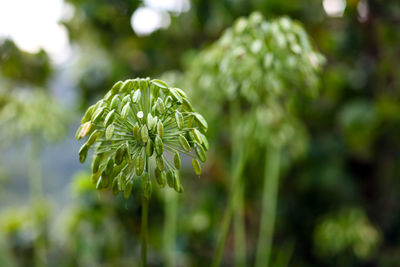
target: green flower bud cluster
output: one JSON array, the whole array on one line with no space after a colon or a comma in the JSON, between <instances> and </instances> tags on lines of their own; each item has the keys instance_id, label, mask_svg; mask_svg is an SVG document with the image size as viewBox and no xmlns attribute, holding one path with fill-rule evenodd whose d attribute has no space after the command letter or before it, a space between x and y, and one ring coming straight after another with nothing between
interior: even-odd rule
<instances>
[{"instance_id":1,"label":"green flower bud cluster","mask_svg":"<svg viewBox=\"0 0 400 267\"><path fill-rule=\"evenodd\" d=\"M152 80L148 79L132 79L117 82L105 96L95 104L89 107L81 121L81 125L77 131L76 136L77 140L89 135L87 142L79 150L79 160L83 163L87 156L89 148L94 147L94 154L92 162L92 181L98 189L111 187L113 193L123 192L126 199L130 196L134 180L140 177L144 196L149 199L152 189L152 184L150 178L154 177L159 186L163 188L167 185L181 193L183 189L180 179L181 153L192 157L192 166L197 175L201 175L201 167L199 161L206 162L206 151L210 148L205 134L209 126L203 116L195 112L185 92L178 88L169 87L166 83L160 80Z\"/></svg>"},{"instance_id":2,"label":"green flower bud cluster","mask_svg":"<svg viewBox=\"0 0 400 267\"><path fill-rule=\"evenodd\" d=\"M18 89L11 92L0 89L0 140L3 140L2 144L6 144L11 140L16 140L28 136L42 139L46 141L56 142L65 136L67 123L70 119L67 113L56 100L43 90L39 89L29 90Z\"/></svg>"},{"instance_id":3,"label":"green flower bud cluster","mask_svg":"<svg viewBox=\"0 0 400 267\"><path fill-rule=\"evenodd\" d=\"M304 96L315 96L318 92L319 73L325 58L314 48L310 39L301 24L286 17L279 18L268 21L258 12L254 12L247 18L239 18L232 27L227 29L220 39L191 59L186 72L184 86L190 88L192 97L201 97L206 107L205 112L217 127L221 126L222 130L226 127L220 123L221 117L213 114L227 114L226 109L230 107L229 111L238 110L235 120L235 125L242 134L241 140L247 136L260 144L271 143L285 145L297 138L304 138L298 134L297 128L300 123L296 117L299 100ZM253 125L258 129L250 128L246 134L242 122L247 125L249 119L254 121Z\"/></svg>"}]
</instances>

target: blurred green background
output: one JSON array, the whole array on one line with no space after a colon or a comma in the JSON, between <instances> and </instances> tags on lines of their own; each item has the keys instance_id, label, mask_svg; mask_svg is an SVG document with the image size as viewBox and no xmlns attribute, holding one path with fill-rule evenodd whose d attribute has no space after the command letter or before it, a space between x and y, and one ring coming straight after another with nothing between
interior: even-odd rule
<instances>
[{"instance_id":1,"label":"blurred green background","mask_svg":"<svg viewBox=\"0 0 400 267\"><path fill-rule=\"evenodd\" d=\"M259 11L267 20L287 16L303 24L313 44L326 58L320 77L320 95L302 104L297 116L303 123L308 141L303 153L295 157L283 154L270 266L400 266L400 11L400 0L220 0L147 0L143 1L103 0L43 0L37 1L7 0L0 3L0 266L138 266L140 261L140 193L138 189L128 201L107 191L97 192L90 182L90 164L79 165L77 153L80 145L72 137L86 108L103 96L116 81L139 77L164 78L172 84L185 85L186 72L198 53L212 44L238 18ZM193 174L187 159L183 182L186 191L178 197L179 207L176 226L177 231L175 252L176 266L208 266L213 256L220 223L229 196L231 139L220 132L220 123L208 117L210 149L200 180ZM245 166L244 211L248 264L252 266L255 255L260 215L262 180L259 172L265 167L256 145L252 144L255 156ZM161 190L153 195L150 204L150 226L149 266L163 266L162 240L165 214L164 203L165 197ZM222 264L233 266L233 237L230 231ZM201 94L191 101L200 113L209 114ZM225 111L222 107L213 117L223 116Z\"/></svg>"}]
</instances>

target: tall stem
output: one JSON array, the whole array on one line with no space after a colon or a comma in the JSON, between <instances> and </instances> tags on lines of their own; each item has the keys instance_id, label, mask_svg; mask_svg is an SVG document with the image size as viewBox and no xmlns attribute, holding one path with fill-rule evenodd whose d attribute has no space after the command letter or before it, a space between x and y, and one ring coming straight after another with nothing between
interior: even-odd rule
<instances>
[{"instance_id":1,"label":"tall stem","mask_svg":"<svg viewBox=\"0 0 400 267\"><path fill-rule=\"evenodd\" d=\"M234 207L234 245L235 267L244 267L246 264L246 239L245 232L244 209L244 184L243 179L239 179L238 184L235 189L237 193L237 203Z\"/></svg>"},{"instance_id":2,"label":"tall stem","mask_svg":"<svg viewBox=\"0 0 400 267\"><path fill-rule=\"evenodd\" d=\"M268 267L270 259L276 212L277 195L279 182L280 155L281 151L279 147L269 145L266 152L264 182L262 197L261 217L260 222L259 237L257 246L255 267Z\"/></svg>"},{"instance_id":3,"label":"tall stem","mask_svg":"<svg viewBox=\"0 0 400 267\"><path fill-rule=\"evenodd\" d=\"M148 200L146 197L142 196L142 217L141 234L142 240L141 247L141 251L142 265L143 267L147 266L147 253L148 233Z\"/></svg>"},{"instance_id":4,"label":"tall stem","mask_svg":"<svg viewBox=\"0 0 400 267\"><path fill-rule=\"evenodd\" d=\"M220 265L222 258L233 214L235 214L234 234L235 240L235 266L244 266L245 262L245 235L243 213L243 184L241 178L245 163L247 159L246 150L246 142L241 138L240 134L241 130L237 123L240 118L240 105L239 101L232 101L230 108L230 128L232 140L231 169L231 174L230 195L227 208L226 207L219 232L220 234L217 243L216 251L213 259L212 266L215 267Z\"/></svg>"},{"instance_id":5,"label":"tall stem","mask_svg":"<svg viewBox=\"0 0 400 267\"><path fill-rule=\"evenodd\" d=\"M175 246L176 234L177 214L178 208L178 195L170 189L166 187L164 197L165 195L165 218L163 234L163 250L165 261L165 266L169 267L173 267L177 266L176 259L176 250Z\"/></svg>"},{"instance_id":6,"label":"tall stem","mask_svg":"<svg viewBox=\"0 0 400 267\"><path fill-rule=\"evenodd\" d=\"M146 267L147 265L147 254L148 234L148 209L149 201L143 194L142 196L142 212L141 233L141 249L142 267ZM148 159L146 156L145 159L146 172L149 173L149 170Z\"/></svg>"},{"instance_id":7,"label":"tall stem","mask_svg":"<svg viewBox=\"0 0 400 267\"><path fill-rule=\"evenodd\" d=\"M220 233L217 243L216 251L213 259L212 266L215 267L220 266L225 246L229 230L230 222L231 222L234 209L237 205L239 192L238 191L240 184L240 180L244 167L246 160L246 155L242 152L238 154L238 159L236 164L233 164L233 169L231 183L231 188L230 197L227 208L226 207L220 228L219 234Z\"/></svg>"}]
</instances>

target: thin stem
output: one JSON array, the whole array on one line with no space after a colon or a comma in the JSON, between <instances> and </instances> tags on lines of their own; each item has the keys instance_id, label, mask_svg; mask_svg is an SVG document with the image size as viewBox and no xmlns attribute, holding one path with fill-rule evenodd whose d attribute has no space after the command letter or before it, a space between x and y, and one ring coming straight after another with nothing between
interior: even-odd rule
<instances>
[{"instance_id":1,"label":"thin stem","mask_svg":"<svg viewBox=\"0 0 400 267\"><path fill-rule=\"evenodd\" d=\"M147 265L147 254L148 234L148 209L149 201L143 194L142 199L142 215L141 234L141 238L142 240L141 245L141 249L142 267L146 267ZM148 158L146 156L145 158L146 162L145 163L146 168L146 172L149 172Z\"/></svg>"},{"instance_id":2,"label":"thin stem","mask_svg":"<svg viewBox=\"0 0 400 267\"><path fill-rule=\"evenodd\" d=\"M246 265L246 239L245 232L244 209L244 186L243 179L239 179L238 184L236 188L237 192L237 203L234 207L234 218L233 216L234 222L234 245L235 267L242 267Z\"/></svg>"},{"instance_id":3,"label":"thin stem","mask_svg":"<svg viewBox=\"0 0 400 267\"><path fill-rule=\"evenodd\" d=\"M263 191L262 206L258 244L257 245L255 267L265 267L269 265L272 243L276 213L277 194L278 190L279 180L280 154L281 153L280 148L270 145L267 149L266 153Z\"/></svg>"},{"instance_id":4,"label":"thin stem","mask_svg":"<svg viewBox=\"0 0 400 267\"><path fill-rule=\"evenodd\" d=\"M178 207L178 197L177 193L172 190L173 189L166 188L164 193L165 199L164 204L165 202L165 218L163 236L163 250L165 261L165 266L170 267L177 266L176 261L176 244L175 246L176 234L177 215Z\"/></svg>"},{"instance_id":5,"label":"thin stem","mask_svg":"<svg viewBox=\"0 0 400 267\"><path fill-rule=\"evenodd\" d=\"M230 125L232 141L231 168L231 188L230 197L228 201L228 205L225 211L222 221L219 238L217 242L217 248L213 259L212 266L220 266L222 258L233 214L235 214L235 226L234 230L235 244L235 266L244 266L246 257L245 252L245 241L246 243L243 213L243 183L241 180L242 173L247 159L246 150L246 143L241 136L241 129L237 126L237 122L240 117L240 103L237 101L233 101L230 107Z\"/></svg>"},{"instance_id":6,"label":"thin stem","mask_svg":"<svg viewBox=\"0 0 400 267\"><path fill-rule=\"evenodd\" d=\"M142 216L141 235L142 239L141 248L142 266L144 267L147 266L147 253L148 233L148 206L149 202L147 198L143 196L142 197Z\"/></svg>"},{"instance_id":7,"label":"thin stem","mask_svg":"<svg viewBox=\"0 0 400 267\"><path fill-rule=\"evenodd\" d=\"M228 205L224 213L219 233L220 233L217 243L216 251L211 266L215 267L220 266L225 246L229 230L229 228L232 218L234 209L237 205L238 199L238 184L240 183L240 179L242 174L247 157L244 153L240 153L238 159L237 164L234 164L233 168L231 190L230 198L228 202Z\"/></svg>"}]
</instances>

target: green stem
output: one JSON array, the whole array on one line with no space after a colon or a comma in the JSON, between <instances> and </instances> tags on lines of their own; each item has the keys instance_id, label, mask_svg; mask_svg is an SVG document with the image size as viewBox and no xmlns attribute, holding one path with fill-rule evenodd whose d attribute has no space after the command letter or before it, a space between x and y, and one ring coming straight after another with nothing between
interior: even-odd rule
<instances>
[{"instance_id":1,"label":"green stem","mask_svg":"<svg viewBox=\"0 0 400 267\"><path fill-rule=\"evenodd\" d=\"M224 213L219 233L220 233L217 243L216 251L212 262L212 266L215 267L220 266L225 246L234 209L237 205L239 192L238 191L240 183L240 179L243 171L246 160L246 155L243 153L239 153L238 156L237 164L233 164L234 169L232 174L231 187L231 191L230 198L228 202L228 205Z\"/></svg>"},{"instance_id":2,"label":"green stem","mask_svg":"<svg viewBox=\"0 0 400 267\"><path fill-rule=\"evenodd\" d=\"M277 194L278 190L279 182L280 152L280 148L270 145L267 149L266 153L263 192L261 217L260 222L259 237L257 246L255 266L258 267L265 267L269 265L272 243L276 213Z\"/></svg>"},{"instance_id":3,"label":"green stem","mask_svg":"<svg viewBox=\"0 0 400 267\"><path fill-rule=\"evenodd\" d=\"M148 234L148 211L149 201L143 194L142 196L142 213L141 234L141 249L142 267L146 267L147 265L147 254ZM148 159L149 158L145 157L145 164L146 172L149 173L149 164Z\"/></svg>"},{"instance_id":4,"label":"green stem","mask_svg":"<svg viewBox=\"0 0 400 267\"><path fill-rule=\"evenodd\" d=\"M141 251L142 265L143 267L147 266L147 253L148 233L148 208L149 202L147 198L143 196L142 197L142 216L141 235L142 240L141 247Z\"/></svg>"},{"instance_id":5,"label":"green stem","mask_svg":"<svg viewBox=\"0 0 400 267\"><path fill-rule=\"evenodd\" d=\"M237 190L237 203L234 207L234 245L235 267L244 267L246 264L246 238L245 233L244 210L244 186L243 179L239 179L238 184L235 189Z\"/></svg>"},{"instance_id":6,"label":"green stem","mask_svg":"<svg viewBox=\"0 0 400 267\"><path fill-rule=\"evenodd\" d=\"M165 218L163 236L163 250L165 261L165 266L170 267L177 266L176 261L176 250L175 246L176 232L177 217L178 205L178 194L171 189L167 188L163 191L165 191Z\"/></svg>"},{"instance_id":7,"label":"green stem","mask_svg":"<svg viewBox=\"0 0 400 267\"><path fill-rule=\"evenodd\" d=\"M230 110L230 127L232 139L231 170L231 174L230 197L228 201L228 205L224 213L220 229L220 235L217 242L216 252L213 259L212 266L215 267L220 266L233 214L235 222L234 227L234 238L235 245L234 249L235 253L235 266L244 266L246 257L245 252L245 245L246 241L245 236L245 228L243 214L243 183L241 177L247 159L246 150L246 143L241 136L241 130L237 123L240 118L240 102L236 100L231 103Z\"/></svg>"}]
</instances>

